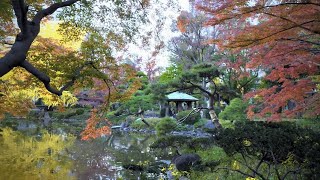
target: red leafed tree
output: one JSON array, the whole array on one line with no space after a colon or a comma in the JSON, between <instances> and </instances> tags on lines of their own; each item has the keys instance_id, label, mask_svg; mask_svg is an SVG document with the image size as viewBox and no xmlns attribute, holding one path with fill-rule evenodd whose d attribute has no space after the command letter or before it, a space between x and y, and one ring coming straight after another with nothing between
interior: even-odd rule
<instances>
[{"instance_id":1,"label":"red leafed tree","mask_svg":"<svg viewBox=\"0 0 320 180\"><path fill-rule=\"evenodd\" d=\"M240 0L236 1L230 0L202 0L197 2L197 8L203 11L209 16L206 25L211 26L220 25L226 25L227 29L220 39L220 48L226 48L235 50L248 49L251 55L250 61L247 65L248 68L252 68L262 67L266 73L265 80L269 82L269 86L247 94L253 101L253 105L249 107L248 114L250 118L259 117L269 117L270 120L275 120L285 116L288 117L294 117L299 112L312 117L320 115L319 75L320 61L320 2L317 0L254 0ZM287 106L289 102L295 104L288 108Z\"/></svg>"}]
</instances>

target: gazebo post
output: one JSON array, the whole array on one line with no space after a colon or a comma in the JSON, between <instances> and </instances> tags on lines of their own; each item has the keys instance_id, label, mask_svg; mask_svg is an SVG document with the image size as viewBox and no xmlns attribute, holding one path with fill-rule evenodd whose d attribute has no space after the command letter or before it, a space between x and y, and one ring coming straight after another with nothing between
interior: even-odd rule
<instances>
[{"instance_id":1,"label":"gazebo post","mask_svg":"<svg viewBox=\"0 0 320 180\"><path fill-rule=\"evenodd\" d=\"M192 101L185 102L187 103L187 109L190 110L192 109Z\"/></svg>"}]
</instances>

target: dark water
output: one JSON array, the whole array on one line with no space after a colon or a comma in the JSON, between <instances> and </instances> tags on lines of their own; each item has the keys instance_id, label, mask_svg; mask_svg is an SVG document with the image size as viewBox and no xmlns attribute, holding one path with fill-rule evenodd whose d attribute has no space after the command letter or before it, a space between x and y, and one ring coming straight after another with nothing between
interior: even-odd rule
<instances>
[{"instance_id":1,"label":"dark water","mask_svg":"<svg viewBox=\"0 0 320 180\"><path fill-rule=\"evenodd\" d=\"M150 144L154 142L156 136L150 135L132 134L116 132L111 135L112 136L97 139L93 141L86 142L77 140L71 150L73 153L72 157L74 160L74 175L79 179L158 179L161 167L169 163L169 157L166 151L154 151L149 148ZM139 165L145 169L142 171L135 171L126 169L122 166L130 164Z\"/></svg>"},{"instance_id":2,"label":"dark water","mask_svg":"<svg viewBox=\"0 0 320 180\"><path fill-rule=\"evenodd\" d=\"M91 141L82 141L74 137L70 137L64 133L57 135L53 135L45 131L33 128L20 128L20 132L9 129L0 129L0 165L0 179L71 179L96 180L144 179L158 179L165 175L160 173L161 168L167 166L171 159L170 150L153 150L148 147L157 139L154 135L146 134L134 134L115 132L111 135L106 137L102 137ZM129 165L143 168L138 170L131 170L124 168ZM24 129L22 133L21 129Z\"/></svg>"}]
</instances>

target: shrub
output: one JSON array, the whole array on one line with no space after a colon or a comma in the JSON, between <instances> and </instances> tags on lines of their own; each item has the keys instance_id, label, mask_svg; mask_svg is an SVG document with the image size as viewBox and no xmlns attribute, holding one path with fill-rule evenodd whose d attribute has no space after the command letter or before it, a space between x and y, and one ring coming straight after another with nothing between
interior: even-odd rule
<instances>
[{"instance_id":1,"label":"shrub","mask_svg":"<svg viewBox=\"0 0 320 180\"><path fill-rule=\"evenodd\" d=\"M209 120L205 119L201 119L197 121L194 125L195 128L200 128L204 126L207 122Z\"/></svg>"},{"instance_id":2,"label":"shrub","mask_svg":"<svg viewBox=\"0 0 320 180\"><path fill-rule=\"evenodd\" d=\"M165 135L167 133L172 131L176 129L177 125L177 121L173 119L169 118L165 118L161 119L159 123L156 125L156 129L157 135Z\"/></svg>"},{"instance_id":3,"label":"shrub","mask_svg":"<svg viewBox=\"0 0 320 180\"><path fill-rule=\"evenodd\" d=\"M219 118L221 119L234 121L235 120L239 120L244 121L242 120L247 120L247 117L245 112L248 105L248 104L244 102L239 98L234 98L236 99L231 100L230 105L225 108L224 111L223 111L219 114Z\"/></svg>"},{"instance_id":4,"label":"shrub","mask_svg":"<svg viewBox=\"0 0 320 180\"><path fill-rule=\"evenodd\" d=\"M121 115L117 116L116 113L118 112L114 111L109 112L106 116L106 118L113 124L119 124L126 119L126 116L122 115L121 117Z\"/></svg>"},{"instance_id":5,"label":"shrub","mask_svg":"<svg viewBox=\"0 0 320 180\"><path fill-rule=\"evenodd\" d=\"M201 117L199 113L194 113L196 114L190 114L187 119L186 119L182 122L186 124L191 124L191 125L195 123L199 120L201 119ZM179 120L187 116L192 110L188 110L186 111L182 111L177 114L177 119Z\"/></svg>"},{"instance_id":6,"label":"shrub","mask_svg":"<svg viewBox=\"0 0 320 180\"><path fill-rule=\"evenodd\" d=\"M131 125L132 128L140 130L139 129L147 128L151 129L155 128L157 124L161 121L161 118L145 118L145 121L150 125L149 127L143 122L141 121L143 120L137 120L133 121L133 123ZM138 119L137 117L136 119Z\"/></svg>"},{"instance_id":7,"label":"shrub","mask_svg":"<svg viewBox=\"0 0 320 180\"><path fill-rule=\"evenodd\" d=\"M240 158L236 161L243 162L247 161L246 157L249 157L253 161L249 164L257 164L260 162L261 167L268 167L266 168L260 168L259 171L261 179L268 179L261 176L268 177L270 173L274 174L278 173L279 179L293 179L296 177L301 177L301 179L317 179L320 175L320 165L319 161L320 157L320 134L309 129L303 129L290 122L273 123L245 121L246 122L236 122L234 129L223 129L217 134L215 142L225 151L228 156L235 158L237 154L242 154L242 158ZM240 166L240 171L247 171L249 168ZM291 171L295 171L295 173L290 173ZM255 173L252 170L251 173Z\"/></svg>"},{"instance_id":8,"label":"shrub","mask_svg":"<svg viewBox=\"0 0 320 180\"><path fill-rule=\"evenodd\" d=\"M80 115L84 114L85 110L84 112L84 109L77 109L76 111L76 115Z\"/></svg>"},{"instance_id":9,"label":"shrub","mask_svg":"<svg viewBox=\"0 0 320 180\"><path fill-rule=\"evenodd\" d=\"M143 122L141 121L143 120L135 120L131 125L132 128L139 130L144 128L147 127L145 123Z\"/></svg>"}]
</instances>

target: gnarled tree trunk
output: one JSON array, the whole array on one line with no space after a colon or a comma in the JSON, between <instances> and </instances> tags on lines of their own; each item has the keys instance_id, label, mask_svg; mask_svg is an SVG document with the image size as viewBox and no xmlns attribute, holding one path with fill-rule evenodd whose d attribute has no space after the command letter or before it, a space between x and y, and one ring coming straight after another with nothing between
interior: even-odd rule
<instances>
[{"instance_id":1,"label":"gnarled tree trunk","mask_svg":"<svg viewBox=\"0 0 320 180\"><path fill-rule=\"evenodd\" d=\"M40 31L40 23L43 18L54 13L58 9L64 7L69 6L81 0L68 0L63 2L55 3L47 8L37 12L33 19L30 22L27 18L28 14L28 7L23 0L10 0L17 20L17 22L20 32L16 37L15 41L10 50L4 57L0 58L0 77L1 77L9 72L15 67L22 67L39 79L45 85L46 89L52 93L60 96L65 89L73 83L70 83L59 90L56 89L50 86L50 78L45 74L41 72L26 60L27 54L33 42L38 35Z\"/></svg>"}]
</instances>

